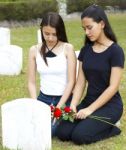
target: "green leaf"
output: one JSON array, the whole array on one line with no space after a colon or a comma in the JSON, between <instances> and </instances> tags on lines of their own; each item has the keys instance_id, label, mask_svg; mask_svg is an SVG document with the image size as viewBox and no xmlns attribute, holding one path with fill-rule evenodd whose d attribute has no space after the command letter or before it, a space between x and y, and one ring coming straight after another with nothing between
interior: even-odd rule
<instances>
[{"instance_id":1,"label":"green leaf","mask_svg":"<svg viewBox=\"0 0 126 150\"><path fill-rule=\"evenodd\" d=\"M113 126L117 126L116 125L112 123L100 118L101 117L95 116L89 115L91 116L87 116L90 118L103 122Z\"/></svg>"},{"instance_id":2,"label":"green leaf","mask_svg":"<svg viewBox=\"0 0 126 150\"><path fill-rule=\"evenodd\" d=\"M74 122L74 118L71 116L69 116L69 120L70 122Z\"/></svg>"},{"instance_id":3,"label":"green leaf","mask_svg":"<svg viewBox=\"0 0 126 150\"><path fill-rule=\"evenodd\" d=\"M64 103L61 108L62 111L66 106Z\"/></svg>"},{"instance_id":4,"label":"green leaf","mask_svg":"<svg viewBox=\"0 0 126 150\"><path fill-rule=\"evenodd\" d=\"M69 119L68 115L64 115L63 118L64 120L68 120Z\"/></svg>"}]
</instances>

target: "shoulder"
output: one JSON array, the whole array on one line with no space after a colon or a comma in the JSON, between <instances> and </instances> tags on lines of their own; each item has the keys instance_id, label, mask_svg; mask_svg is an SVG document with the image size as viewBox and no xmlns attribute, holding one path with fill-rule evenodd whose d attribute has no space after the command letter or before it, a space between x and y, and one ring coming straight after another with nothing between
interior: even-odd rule
<instances>
[{"instance_id":1,"label":"shoulder","mask_svg":"<svg viewBox=\"0 0 126 150\"><path fill-rule=\"evenodd\" d=\"M68 43L64 43L65 45L65 49L68 51L74 51L74 46L72 44Z\"/></svg>"},{"instance_id":2,"label":"shoulder","mask_svg":"<svg viewBox=\"0 0 126 150\"><path fill-rule=\"evenodd\" d=\"M110 53L111 51L110 60L112 66L117 66L124 67L125 56L123 50L119 45L114 43L111 47Z\"/></svg>"},{"instance_id":3,"label":"shoulder","mask_svg":"<svg viewBox=\"0 0 126 150\"><path fill-rule=\"evenodd\" d=\"M35 45L31 46L29 50L29 54L33 56L36 56L38 50L39 53L41 47L40 44Z\"/></svg>"},{"instance_id":4,"label":"shoulder","mask_svg":"<svg viewBox=\"0 0 126 150\"><path fill-rule=\"evenodd\" d=\"M113 43L111 48L114 50L115 49L117 51L122 51L122 47L118 44L117 43Z\"/></svg>"},{"instance_id":5,"label":"shoulder","mask_svg":"<svg viewBox=\"0 0 126 150\"><path fill-rule=\"evenodd\" d=\"M87 44L81 48L78 58L78 60L83 61L83 59L87 52L88 54L89 52L89 47L90 49L92 45L88 44Z\"/></svg>"},{"instance_id":6,"label":"shoulder","mask_svg":"<svg viewBox=\"0 0 126 150\"><path fill-rule=\"evenodd\" d=\"M68 48L73 49L75 47L70 43L64 43L67 49Z\"/></svg>"},{"instance_id":7,"label":"shoulder","mask_svg":"<svg viewBox=\"0 0 126 150\"><path fill-rule=\"evenodd\" d=\"M84 53L88 52L89 48L93 47L91 46L93 45L87 44L80 49L81 54L86 54Z\"/></svg>"},{"instance_id":8,"label":"shoulder","mask_svg":"<svg viewBox=\"0 0 126 150\"><path fill-rule=\"evenodd\" d=\"M116 43L113 43L111 47L112 56L113 55L124 55L124 52L121 46Z\"/></svg>"},{"instance_id":9,"label":"shoulder","mask_svg":"<svg viewBox=\"0 0 126 150\"><path fill-rule=\"evenodd\" d=\"M64 52L66 56L75 54L74 47L72 44L68 43L64 43Z\"/></svg>"},{"instance_id":10,"label":"shoulder","mask_svg":"<svg viewBox=\"0 0 126 150\"><path fill-rule=\"evenodd\" d=\"M42 45L40 44L36 44L38 45L34 45L30 47L30 50L31 52L36 51L40 51Z\"/></svg>"},{"instance_id":11,"label":"shoulder","mask_svg":"<svg viewBox=\"0 0 126 150\"><path fill-rule=\"evenodd\" d=\"M64 47L65 51L66 52L70 53L68 52L74 52L74 46L72 44L68 43L64 43L64 44L65 49Z\"/></svg>"}]
</instances>

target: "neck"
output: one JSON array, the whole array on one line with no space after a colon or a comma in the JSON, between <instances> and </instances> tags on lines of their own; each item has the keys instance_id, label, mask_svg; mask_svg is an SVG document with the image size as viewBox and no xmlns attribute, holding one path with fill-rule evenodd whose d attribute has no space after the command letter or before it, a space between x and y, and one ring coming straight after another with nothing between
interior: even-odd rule
<instances>
[{"instance_id":1,"label":"neck","mask_svg":"<svg viewBox=\"0 0 126 150\"><path fill-rule=\"evenodd\" d=\"M104 43L97 41L96 40L95 45L102 45L106 47L108 47L108 44L104 42Z\"/></svg>"},{"instance_id":2,"label":"neck","mask_svg":"<svg viewBox=\"0 0 126 150\"><path fill-rule=\"evenodd\" d=\"M94 42L94 44L99 45L105 46L106 47L110 46L113 42L113 41L107 38L104 32L102 32L98 39Z\"/></svg>"},{"instance_id":3,"label":"neck","mask_svg":"<svg viewBox=\"0 0 126 150\"><path fill-rule=\"evenodd\" d=\"M107 47L108 47L114 42L109 39L105 37L106 38L102 38L99 40L95 41L96 46L97 45L101 45Z\"/></svg>"},{"instance_id":4,"label":"neck","mask_svg":"<svg viewBox=\"0 0 126 150\"><path fill-rule=\"evenodd\" d=\"M58 40L56 43L52 44L51 45L46 43L46 48L47 46L48 51L52 51L57 45L58 44Z\"/></svg>"}]
</instances>

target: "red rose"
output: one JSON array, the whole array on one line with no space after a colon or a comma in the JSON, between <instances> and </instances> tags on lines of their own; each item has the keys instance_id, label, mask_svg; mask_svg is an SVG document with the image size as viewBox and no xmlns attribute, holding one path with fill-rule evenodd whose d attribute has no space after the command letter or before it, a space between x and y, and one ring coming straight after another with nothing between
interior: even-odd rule
<instances>
[{"instance_id":1,"label":"red rose","mask_svg":"<svg viewBox=\"0 0 126 150\"><path fill-rule=\"evenodd\" d=\"M65 112L67 113L71 112L71 111L70 107L66 106L64 109Z\"/></svg>"},{"instance_id":2,"label":"red rose","mask_svg":"<svg viewBox=\"0 0 126 150\"><path fill-rule=\"evenodd\" d=\"M54 113L54 117L58 118L61 117L62 113L61 109L57 108L55 108Z\"/></svg>"},{"instance_id":3,"label":"red rose","mask_svg":"<svg viewBox=\"0 0 126 150\"><path fill-rule=\"evenodd\" d=\"M54 111L55 107L52 105L50 105L51 111L52 113Z\"/></svg>"}]
</instances>

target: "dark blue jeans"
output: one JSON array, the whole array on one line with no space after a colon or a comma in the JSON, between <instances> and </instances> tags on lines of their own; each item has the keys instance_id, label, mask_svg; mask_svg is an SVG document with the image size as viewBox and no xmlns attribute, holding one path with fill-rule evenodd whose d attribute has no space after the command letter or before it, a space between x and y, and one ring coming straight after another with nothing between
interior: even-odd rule
<instances>
[{"instance_id":1,"label":"dark blue jeans","mask_svg":"<svg viewBox=\"0 0 126 150\"><path fill-rule=\"evenodd\" d=\"M54 104L52 105L56 106L57 105L60 100L60 99L62 96L48 95L45 94L40 91L40 92L37 98L38 100L47 104L48 105ZM54 125L53 123L51 127L52 131L52 136L55 136L56 129L58 125L58 123L57 121ZM69 106L72 98L72 94L68 99L66 103L67 106Z\"/></svg>"}]
</instances>

